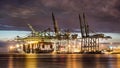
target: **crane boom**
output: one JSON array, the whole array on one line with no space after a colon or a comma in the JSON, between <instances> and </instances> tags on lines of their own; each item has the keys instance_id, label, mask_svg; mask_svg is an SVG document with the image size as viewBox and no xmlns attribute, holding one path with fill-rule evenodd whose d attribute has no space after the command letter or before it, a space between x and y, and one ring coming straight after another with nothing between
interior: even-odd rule
<instances>
[{"instance_id":1,"label":"crane boom","mask_svg":"<svg viewBox=\"0 0 120 68\"><path fill-rule=\"evenodd\" d=\"M79 15L79 20L80 24L81 34L82 38L84 38L84 32L83 28L82 21L80 14Z\"/></svg>"},{"instance_id":2,"label":"crane boom","mask_svg":"<svg viewBox=\"0 0 120 68\"><path fill-rule=\"evenodd\" d=\"M28 24L29 28L33 31L31 32L34 33L36 32L30 24Z\"/></svg>"},{"instance_id":3,"label":"crane boom","mask_svg":"<svg viewBox=\"0 0 120 68\"><path fill-rule=\"evenodd\" d=\"M56 22L53 12L52 14L52 18L54 27L54 31L57 36L59 31L58 28L57 20Z\"/></svg>"},{"instance_id":4,"label":"crane boom","mask_svg":"<svg viewBox=\"0 0 120 68\"><path fill-rule=\"evenodd\" d=\"M80 24L81 34L82 38L87 37L89 37L89 26L86 22L85 18L85 14L83 12L82 19L79 13L79 18Z\"/></svg>"},{"instance_id":5,"label":"crane boom","mask_svg":"<svg viewBox=\"0 0 120 68\"><path fill-rule=\"evenodd\" d=\"M84 28L85 32L86 37L89 37L89 26L86 21L85 14L83 12L83 21L85 29Z\"/></svg>"}]
</instances>

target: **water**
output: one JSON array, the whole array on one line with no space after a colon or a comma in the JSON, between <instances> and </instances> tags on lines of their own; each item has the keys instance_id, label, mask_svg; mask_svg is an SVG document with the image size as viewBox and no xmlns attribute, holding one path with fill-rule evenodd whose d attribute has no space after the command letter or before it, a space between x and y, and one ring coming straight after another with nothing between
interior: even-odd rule
<instances>
[{"instance_id":1,"label":"water","mask_svg":"<svg viewBox=\"0 0 120 68\"><path fill-rule=\"evenodd\" d=\"M42 54L38 55L34 54L30 54L26 55L22 54L23 55L19 54L0 54L0 68L120 68L120 55L118 54L108 54L110 55L106 54L108 55L104 54L95 54L97 55L89 54L63 54L54 55L48 54Z\"/></svg>"}]
</instances>

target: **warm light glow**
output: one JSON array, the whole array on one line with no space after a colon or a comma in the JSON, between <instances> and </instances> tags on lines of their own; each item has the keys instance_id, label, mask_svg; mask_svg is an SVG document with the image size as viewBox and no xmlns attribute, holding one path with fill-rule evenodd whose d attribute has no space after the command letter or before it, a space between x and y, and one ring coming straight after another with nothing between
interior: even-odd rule
<instances>
[{"instance_id":1,"label":"warm light glow","mask_svg":"<svg viewBox=\"0 0 120 68\"><path fill-rule=\"evenodd\" d=\"M69 44L68 47L71 47Z\"/></svg>"},{"instance_id":2,"label":"warm light glow","mask_svg":"<svg viewBox=\"0 0 120 68\"><path fill-rule=\"evenodd\" d=\"M31 44L34 43L38 43L38 41L28 41L27 43Z\"/></svg>"},{"instance_id":3,"label":"warm light glow","mask_svg":"<svg viewBox=\"0 0 120 68\"><path fill-rule=\"evenodd\" d=\"M80 52L80 49L76 48L75 47L74 52Z\"/></svg>"},{"instance_id":4,"label":"warm light glow","mask_svg":"<svg viewBox=\"0 0 120 68\"><path fill-rule=\"evenodd\" d=\"M19 45L18 43L16 46L17 48L21 46Z\"/></svg>"},{"instance_id":5,"label":"warm light glow","mask_svg":"<svg viewBox=\"0 0 120 68\"><path fill-rule=\"evenodd\" d=\"M11 51L14 47L12 46L11 46L9 47Z\"/></svg>"},{"instance_id":6,"label":"warm light glow","mask_svg":"<svg viewBox=\"0 0 120 68\"><path fill-rule=\"evenodd\" d=\"M37 66L37 54L26 54L26 59L25 68L36 68Z\"/></svg>"},{"instance_id":7,"label":"warm light glow","mask_svg":"<svg viewBox=\"0 0 120 68\"><path fill-rule=\"evenodd\" d=\"M14 68L13 65L13 60L12 56L9 57L8 68Z\"/></svg>"}]
</instances>

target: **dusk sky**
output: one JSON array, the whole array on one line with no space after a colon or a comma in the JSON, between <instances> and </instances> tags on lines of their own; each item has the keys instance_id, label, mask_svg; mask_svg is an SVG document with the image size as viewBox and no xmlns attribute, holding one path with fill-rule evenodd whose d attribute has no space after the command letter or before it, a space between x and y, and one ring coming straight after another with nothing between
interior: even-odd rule
<instances>
[{"instance_id":1,"label":"dusk sky","mask_svg":"<svg viewBox=\"0 0 120 68\"><path fill-rule=\"evenodd\" d=\"M28 28L27 24L29 23L39 30L41 30L50 27L52 28L52 21L51 14L53 11L59 24L60 28L66 29L70 29L74 31L77 29L79 29L79 23L78 14L84 12L85 12L87 21L92 29L99 32L120 32L120 1L118 0L0 0L0 30L27 30ZM81 9L85 8L84 9L84 10Z\"/></svg>"},{"instance_id":2,"label":"dusk sky","mask_svg":"<svg viewBox=\"0 0 120 68\"><path fill-rule=\"evenodd\" d=\"M43 30L50 27L52 29L53 29L52 18L51 14L53 11L59 25L59 28L64 29L70 29L70 31L80 32L79 21L78 14L80 14L84 12L86 16L86 19L88 23L90 26L90 30L97 32L109 33L113 33L118 36L111 35L119 39L116 41L119 41L120 25L120 0L0 0L0 30L1 36L0 40L4 40L6 37L9 38L19 35L26 34L24 31L30 30L27 25L28 23L32 25L37 30ZM8 34L12 32L4 32L7 31L16 31L16 33L8 35ZM22 33L18 31L23 31ZM12 36L13 35L15 36Z\"/></svg>"}]
</instances>

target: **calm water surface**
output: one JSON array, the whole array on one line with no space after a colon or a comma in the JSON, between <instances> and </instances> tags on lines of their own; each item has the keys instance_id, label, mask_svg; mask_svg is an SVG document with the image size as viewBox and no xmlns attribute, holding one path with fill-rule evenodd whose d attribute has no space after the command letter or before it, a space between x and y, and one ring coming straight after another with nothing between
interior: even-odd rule
<instances>
[{"instance_id":1,"label":"calm water surface","mask_svg":"<svg viewBox=\"0 0 120 68\"><path fill-rule=\"evenodd\" d=\"M48 54L38 54L40 55L32 54L25 55L15 54L0 54L0 68L120 68L120 55L118 54L108 54L110 55L106 54L108 55L104 54L95 54L97 55L89 54L83 54L85 55L81 54L60 54L56 55Z\"/></svg>"}]
</instances>

